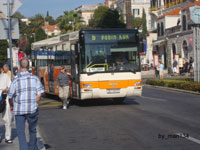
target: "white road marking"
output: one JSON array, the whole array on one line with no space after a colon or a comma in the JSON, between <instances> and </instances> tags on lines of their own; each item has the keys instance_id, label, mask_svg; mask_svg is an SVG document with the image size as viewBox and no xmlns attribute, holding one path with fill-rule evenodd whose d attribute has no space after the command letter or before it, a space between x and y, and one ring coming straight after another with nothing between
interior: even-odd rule
<instances>
[{"instance_id":1,"label":"white road marking","mask_svg":"<svg viewBox=\"0 0 200 150\"><path fill-rule=\"evenodd\" d=\"M192 137L190 136L186 137L183 137L186 139L195 143L200 144L200 140ZM179 133L178 133L175 135L183 136L183 134Z\"/></svg>"},{"instance_id":2,"label":"white road marking","mask_svg":"<svg viewBox=\"0 0 200 150\"><path fill-rule=\"evenodd\" d=\"M143 98L154 100L166 102L168 100L164 99L156 98L151 97L141 96Z\"/></svg>"}]
</instances>

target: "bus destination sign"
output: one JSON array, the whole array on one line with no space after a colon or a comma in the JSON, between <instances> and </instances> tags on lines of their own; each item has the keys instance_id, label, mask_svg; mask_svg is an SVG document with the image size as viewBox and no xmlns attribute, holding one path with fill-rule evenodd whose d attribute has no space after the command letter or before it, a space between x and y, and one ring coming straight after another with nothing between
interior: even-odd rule
<instances>
[{"instance_id":1,"label":"bus destination sign","mask_svg":"<svg viewBox=\"0 0 200 150\"><path fill-rule=\"evenodd\" d=\"M116 33L112 34L114 33L109 34L105 33L106 34L86 34L85 37L85 43L101 43L120 42L120 41L127 42L135 42L136 38L135 40L135 33Z\"/></svg>"}]
</instances>

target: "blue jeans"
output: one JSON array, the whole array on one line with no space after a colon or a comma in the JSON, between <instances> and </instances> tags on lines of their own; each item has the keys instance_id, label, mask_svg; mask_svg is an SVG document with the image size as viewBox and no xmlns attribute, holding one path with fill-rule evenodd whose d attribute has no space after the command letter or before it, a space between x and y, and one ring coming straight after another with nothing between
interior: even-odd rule
<instances>
[{"instance_id":1,"label":"blue jeans","mask_svg":"<svg viewBox=\"0 0 200 150\"><path fill-rule=\"evenodd\" d=\"M16 122L16 126L19 142L19 144L20 150L38 150L37 145L36 129L38 118L39 113L38 110L36 112L32 114L16 115L15 116ZM29 126L29 138L30 136L29 144L27 143L25 133L25 122L27 119Z\"/></svg>"}]
</instances>

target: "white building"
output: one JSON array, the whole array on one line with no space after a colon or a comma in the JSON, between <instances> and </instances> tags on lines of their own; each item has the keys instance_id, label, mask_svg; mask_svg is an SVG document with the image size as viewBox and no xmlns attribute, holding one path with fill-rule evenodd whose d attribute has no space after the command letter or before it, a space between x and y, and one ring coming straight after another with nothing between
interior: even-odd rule
<instances>
[{"instance_id":1,"label":"white building","mask_svg":"<svg viewBox=\"0 0 200 150\"><path fill-rule=\"evenodd\" d=\"M200 0L151 0L151 16L153 17L156 24L158 38L157 40L153 42L154 48L154 53L155 55L159 55L159 61L163 62L166 69L167 68L169 73L171 70L174 58L178 59L180 69L181 68L183 68L183 60L187 59L187 61L190 57L194 57L193 46L193 32L191 27L189 23L190 21L190 13L191 12L187 11L190 7L195 6L200 6Z\"/></svg>"},{"instance_id":2,"label":"white building","mask_svg":"<svg viewBox=\"0 0 200 150\"><path fill-rule=\"evenodd\" d=\"M49 25L48 22L47 23L46 21L44 26L42 26L42 28L48 36L50 36L54 35L55 36L60 34L61 32L61 31L58 26L58 24L54 25Z\"/></svg>"},{"instance_id":3,"label":"white building","mask_svg":"<svg viewBox=\"0 0 200 150\"><path fill-rule=\"evenodd\" d=\"M82 18L83 24L88 25L89 23L89 21L92 17L94 13L95 9L96 9L101 5L103 4L98 4L100 5L82 5L76 8L75 11L76 12L80 14Z\"/></svg>"}]
</instances>

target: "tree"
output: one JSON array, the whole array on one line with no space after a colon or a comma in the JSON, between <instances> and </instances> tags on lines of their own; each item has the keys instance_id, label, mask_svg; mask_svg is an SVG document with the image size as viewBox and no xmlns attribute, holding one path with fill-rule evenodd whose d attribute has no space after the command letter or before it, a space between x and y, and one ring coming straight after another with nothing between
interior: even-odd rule
<instances>
[{"instance_id":1,"label":"tree","mask_svg":"<svg viewBox=\"0 0 200 150\"><path fill-rule=\"evenodd\" d=\"M125 25L124 15L121 9L120 10L120 14L119 12L120 16L119 19L121 23L124 23Z\"/></svg>"},{"instance_id":2,"label":"tree","mask_svg":"<svg viewBox=\"0 0 200 150\"><path fill-rule=\"evenodd\" d=\"M142 29L142 18L138 17L134 18L133 19L133 28L140 30Z\"/></svg>"},{"instance_id":3,"label":"tree","mask_svg":"<svg viewBox=\"0 0 200 150\"><path fill-rule=\"evenodd\" d=\"M48 11L47 10L47 14L45 18L45 21L49 23L49 25L55 25L56 23L56 21L52 18L54 17L50 16Z\"/></svg>"},{"instance_id":4,"label":"tree","mask_svg":"<svg viewBox=\"0 0 200 150\"><path fill-rule=\"evenodd\" d=\"M144 9L143 7L142 20L142 33L144 34L148 34L147 27L146 18L146 14Z\"/></svg>"},{"instance_id":5,"label":"tree","mask_svg":"<svg viewBox=\"0 0 200 150\"><path fill-rule=\"evenodd\" d=\"M60 23L57 24L59 24L59 28L60 28L62 33L65 33L70 32L74 30L78 30L82 27L82 23L80 14L78 14L73 11L65 11L63 16L58 17L56 21Z\"/></svg>"},{"instance_id":6,"label":"tree","mask_svg":"<svg viewBox=\"0 0 200 150\"><path fill-rule=\"evenodd\" d=\"M7 40L0 40L0 63L5 63L7 60L7 52L8 44Z\"/></svg>"},{"instance_id":7,"label":"tree","mask_svg":"<svg viewBox=\"0 0 200 150\"><path fill-rule=\"evenodd\" d=\"M38 28L42 28L40 27L44 25L44 20L45 22L43 15L41 14L36 14L34 17L30 18L30 22L31 22L29 25L32 30L32 32L35 32Z\"/></svg>"},{"instance_id":8,"label":"tree","mask_svg":"<svg viewBox=\"0 0 200 150\"><path fill-rule=\"evenodd\" d=\"M125 27L125 24L124 23L120 21L120 16L117 10L113 10L109 8L106 6L99 6L95 11L93 16L91 20L89 22L89 26L95 28L121 28Z\"/></svg>"}]
</instances>

